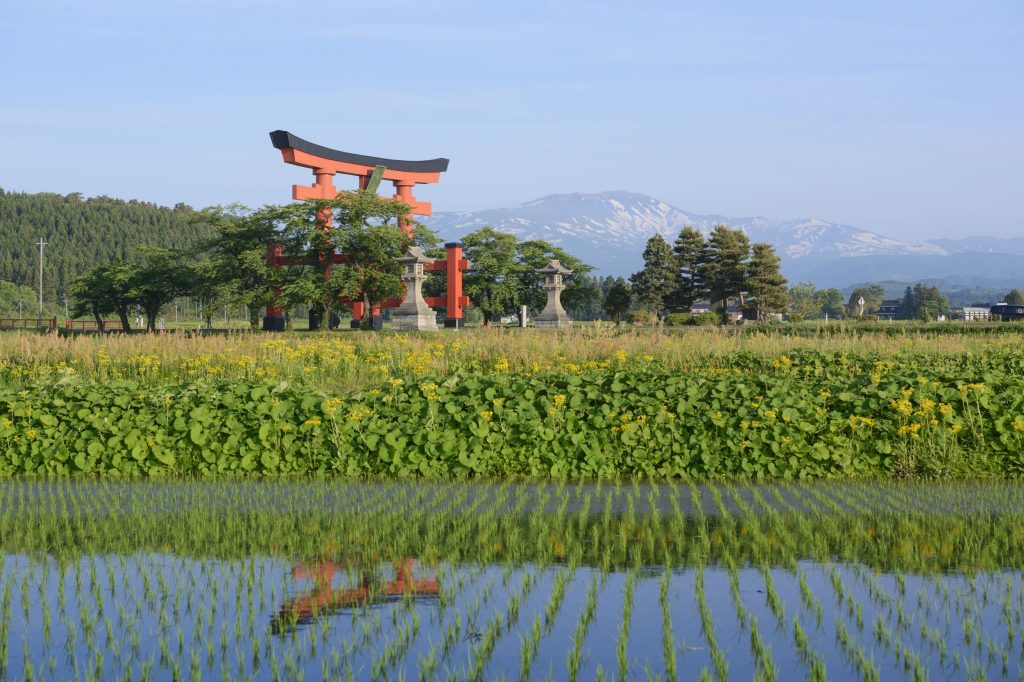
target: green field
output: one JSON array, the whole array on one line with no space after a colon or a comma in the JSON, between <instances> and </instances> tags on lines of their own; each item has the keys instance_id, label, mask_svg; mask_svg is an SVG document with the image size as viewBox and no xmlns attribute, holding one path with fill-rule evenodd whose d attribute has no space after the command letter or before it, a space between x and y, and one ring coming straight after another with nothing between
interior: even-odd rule
<instances>
[{"instance_id":1,"label":"green field","mask_svg":"<svg viewBox=\"0 0 1024 682\"><path fill-rule=\"evenodd\" d=\"M1015 480L1024 468L1024 352L1017 326L894 325L662 330L592 325L554 334L534 330L480 329L430 335L355 332L268 334L0 335L0 676L21 679L428 680L839 679L1014 679L1024 673L1021 619L1024 612L1024 491Z\"/></svg>"},{"instance_id":2,"label":"green field","mask_svg":"<svg viewBox=\"0 0 1024 682\"><path fill-rule=\"evenodd\" d=\"M706 479L878 477L925 478L1018 477L1024 469L1024 356L1016 324L964 332L953 325L900 326L900 332L835 325L795 334L788 330L631 330L597 325L565 333L491 329L423 336L369 333L82 336L5 335L0 338L0 475L89 476L543 477L596 478L636 477Z\"/></svg>"},{"instance_id":3,"label":"green field","mask_svg":"<svg viewBox=\"0 0 1024 682\"><path fill-rule=\"evenodd\" d=\"M1024 497L1018 485L998 483L832 483L744 485L548 484L445 482L200 482L39 481L0 484L0 675L18 679L471 679L678 679L841 680L1016 679L1022 672Z\"/></svg>"}]
</instances>

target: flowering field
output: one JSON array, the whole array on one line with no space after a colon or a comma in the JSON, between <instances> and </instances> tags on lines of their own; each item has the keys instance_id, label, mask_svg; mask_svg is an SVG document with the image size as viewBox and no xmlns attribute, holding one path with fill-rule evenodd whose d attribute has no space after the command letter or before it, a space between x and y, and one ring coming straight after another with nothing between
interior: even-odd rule
<instances>
[{"instance_id":1,"label":"flowering field","mask_svg":"<svg viewBox=\"0 0 1024 682\"><path fill-rule=\"evenodd\" d=\"M835 334L812 338L697 331L673 336L593 328L563 335L495 330L430 336L342 333L315 335L199 337L159 336L61 338L25 335L0 337L0 472L4 475L215 475L616 477L631 476L714 478L880 476L916 477L1017 476L1024 472L1024 352L1015 333L991 337Z\"/></svg>"},{"instance_id":2,"label":"flowering field","mask_svg":"<svg viewBox=\"0 0 1024 682\"><path fill-rule=\"evenodd\" d=\"M110 679L638 680L1015 679L1024 673L1021 617L1024 610L1024 497L1019 486L1005 483L944 483L840 482L758 485L539 484L454 482L133 482L78 481L0 483L0 678L69 680Z\"/></svg>"}]
</instances>

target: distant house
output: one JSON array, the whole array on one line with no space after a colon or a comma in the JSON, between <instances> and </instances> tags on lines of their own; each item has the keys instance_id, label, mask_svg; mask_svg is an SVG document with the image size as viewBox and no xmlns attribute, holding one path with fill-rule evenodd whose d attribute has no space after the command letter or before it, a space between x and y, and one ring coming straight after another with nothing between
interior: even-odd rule
<instances>
[{"instance_id":1,"label":"distant house","mask_svg":"<svg viewBox=\"0 0 1024 682\"><path fill-rule=\"evenodd\" d=\"M992 316L998 315L1000 319L1004 321L1015 320L1024 320L1024 305L1018 305L1008 304L1004 302L1000 302L989 309Z\"/></svg>"},{"instance_id":2,"label":"distant house","mask_svg":"<svg viewBox=\"0 0 1024 682\"><path fill-rule=\"evenodd\" d=\"M959 315L965 322L978 321L989 321L991 318L991 311L990 307L976 306L965 306L959 311Z\"/></svg>"},{"instance_id":3,"label":"distant house","mask_svg":"<svg viewBox=\"0 0 1024 682\"><path fill-rule=\"evenodd\" d=\"M742 309L737 305L730 305L727 309L726 313L730 322L735 323L739 323L743 321L744 317Z\"/></svg>"},{"instance_id":4,"label":"distant house","mask_svg":"<svg viewBox=\"0 0 1024 682\"><path fill-rule=\"evenodd\" d=\"M903 319L902 301L898 299L891 299L887 300L883 300L875 313L878 319L887 319L891 320L898 319Z\"/></svg>"},{"instance_id":5,"label":"distant house","mask_svg":"<svg viewBox=\"0 0 1024 682\"><path fill-rule=\"evenodd\" d=\"M699 303L691 306L689 312L692 315L698 315L712 311L711 310L711 305L708 303Z\"/></svg>"}]
</instances>

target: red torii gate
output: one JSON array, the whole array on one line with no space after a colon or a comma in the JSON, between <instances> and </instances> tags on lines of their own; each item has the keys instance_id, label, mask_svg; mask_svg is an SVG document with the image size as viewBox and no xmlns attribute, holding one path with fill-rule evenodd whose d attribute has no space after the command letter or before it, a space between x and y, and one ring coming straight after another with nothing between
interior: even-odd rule
<instances>
[{"instance_id":1,"label":"red torii gate","mask_svg":"<svg viewBox=\"0 0 1024 682\"><path fill-rule=\"evenodd\" d=\"M391 180L396 192L392 198L410 206L412 214L428 216L432 211L431 203L415 200L412 188L417 184L438 183L441 173L447 171L449 160L442 158L418 161L388 159L345 152L314 144L283 130L270 132L272 145L281 151L283 160L287 163L312 169L316 181L311 185L293 185L292 198L298 200L335 198L339 191L332 180L337 173L358 177L359 189L376 192L381 180ZM426 271L444 271L446 275L446 296L424 298L430 307L444 307L446 311L445 327L458 328L462 326L463 309L470 301L462 292L462 274L470 265L462 256L462 244L458 242L445 243L446 258L425 265ZM285 324L282 308L268 303L263 330L283 331ZM268 244L267 263L271 266L289 265L291 260L283 255L281 244ZM362 300L341 299L352 311L354 328L365 312ZM399 226L410 236L413 229L412 220L403 219ZM345 263L346 255L334 253L331 257L331 263ZM402 298L386 301L382 307L398 307ZM379 310L373 310L373 315L379 315Z\"/></svg>"}]
</instances>

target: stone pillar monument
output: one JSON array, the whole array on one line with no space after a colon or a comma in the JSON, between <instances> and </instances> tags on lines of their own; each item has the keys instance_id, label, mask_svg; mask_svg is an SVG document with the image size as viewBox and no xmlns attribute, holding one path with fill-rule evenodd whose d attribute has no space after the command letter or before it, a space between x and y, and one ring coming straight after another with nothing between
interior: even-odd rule
<instances>
[{"instance_id":1,"label":"stone pillar monument","mask_svg":"<svg viewBox=\"0 0 1024 682\"><path fill-rule=\"evenodd\" d=\"M562 276L572 274L572 271L564 268L557 259L550 261L546 267L535 270L536 274L545 276L544 288L547 294L547 302L545 308L534 320L535 326L539 328L561 328L571 326L572 321L562 306L560 300L560 295L565 286L562 280Z\"/></svg>"},{"instance_id":2,"label":"stone pillar monument","mask_svg":"<svg viewBox=\"0 0 1024 682\"><path fill-rule=\"evenodd\" d=\"M392 314L392 329L399 330L438 331L435 312L427 304L422 295L422 285L425 278L424 264L432 263L433 259L426 257L420 247L408 247L405 256L396 259L397 262L403 265L405 271L402 277L407 286L406 297L402 303Z\"/></svg>"}]
</instances>

